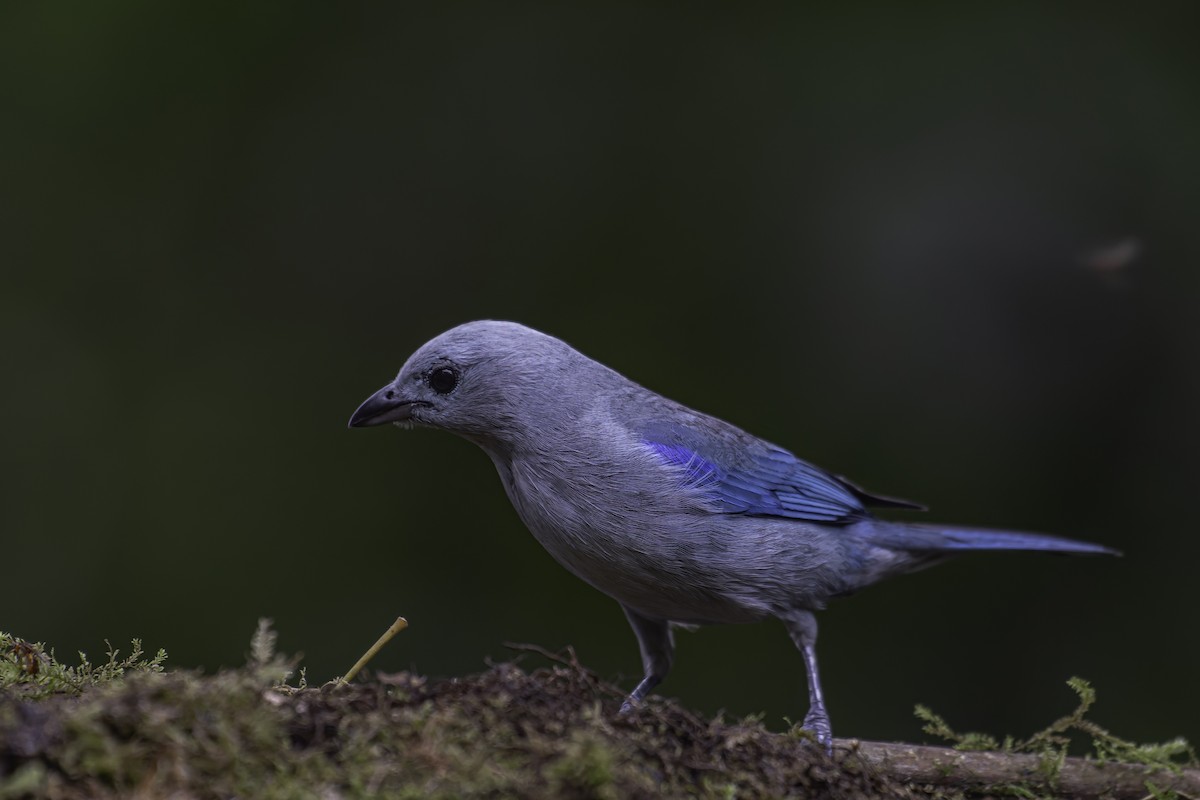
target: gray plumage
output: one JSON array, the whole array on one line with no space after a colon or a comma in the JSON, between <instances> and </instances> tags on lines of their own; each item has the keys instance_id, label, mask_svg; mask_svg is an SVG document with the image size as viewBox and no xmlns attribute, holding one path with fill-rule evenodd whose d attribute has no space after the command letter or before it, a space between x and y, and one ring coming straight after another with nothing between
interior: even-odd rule
<instances>
[{"instance_id":1,"label":"gray plumage","mask_svg":"<svg viewBox=\"0 0 1200 800\"><path fill-rule=\"evenodd\" d=\"M461 325L431 340L410 357L395 380L364 402L349 421L352 428L391 423L442 428L476 443L493 459L511 503L534 536L562 566L620 603L640 642L645 676L621 709L627 712L667 675L675 650L670 626L753 622L772 617L782 620L805 658L811 706L803 724L828 748L832 738L815 662L816 612L831 598L850 593L889 576L909 572L965 550L1037 550L1076 553L1115 553L1102 546L1036 534L896 523L875 519L868 505L915 507L911 503L871 494L721 420L699 413L638 385L555 338L511 322L481 321Z\"/></svg>"}]
</instances>

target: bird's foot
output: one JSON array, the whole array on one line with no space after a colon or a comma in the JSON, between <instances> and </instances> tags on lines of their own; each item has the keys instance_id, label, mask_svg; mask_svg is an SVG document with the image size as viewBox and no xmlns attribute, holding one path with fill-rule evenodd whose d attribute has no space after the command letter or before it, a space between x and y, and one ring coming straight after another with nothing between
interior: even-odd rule
<instances>
[{"instance_id":1,"label":"bird's foot","mask_svg":"<svg viewBox=\"0 0 1200 800\"><path fill-rule=\"evenodd\" d=\"M621 705L619 713L623 715L633 712L642 702L652 689L661 682L661 677L653 673L645 676L635 689L630 693Z\"/></svg>"},{"instance_id":2,"label":"bird's foot","mask_svg":"<svg viewBox=\"0 0 1200 800\"><path fill-rule=\"evenodd\" d=\"M833 740L830 720L823 707L813 707L807 713L801 726L802 729L812 734L816 740L824 749L828 755L833 756Z\"/></svg>"}]
</instances>

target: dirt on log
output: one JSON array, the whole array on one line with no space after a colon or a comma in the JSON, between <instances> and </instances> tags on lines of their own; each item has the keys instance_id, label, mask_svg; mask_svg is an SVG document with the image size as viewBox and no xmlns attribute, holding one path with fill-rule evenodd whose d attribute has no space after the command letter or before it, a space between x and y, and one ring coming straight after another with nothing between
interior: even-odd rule
<instances>
[{"instance_id":1,"label":"dirt on log","mask_svg":"<svg viewBox=\"0 0 1200 800\"><path fill-rule=\"evenodd\" d=\"M208 676L187 672L133 675L76 696L52 696L35 700L11 689L0 694L0 798L149 797L458 797L587 798L733 797L890 798L1022 796L1077 798L1144 798L1169 792L1200 799L1200 773L1069 759L1051 774L1038 756L958 751L935 747L838 740L832 757L803 737L769 732L757 721L704 720L669 700L654 699L626 717L615 714L622 693L569 660L530 672L508 662L469 678L434 681L408 673L382 675L351 685L298 688L274 685L263 668L236 670Z\"/></svg>"}]
</instances>

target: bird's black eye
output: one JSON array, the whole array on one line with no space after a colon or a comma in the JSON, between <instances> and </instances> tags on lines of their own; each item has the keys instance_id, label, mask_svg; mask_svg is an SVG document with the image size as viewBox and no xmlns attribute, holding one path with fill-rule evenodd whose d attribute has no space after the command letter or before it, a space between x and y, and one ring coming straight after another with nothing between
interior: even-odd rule
<instances>
[{"instance_id":1,"label":"bird's black eye","mask_svg":"<svg viewBox=\"0 0 1200 800\"><path fill-rule=\"evenodd\" d=\"M434 391L440 394L447 394L455 389L458 384L459 379L457 373L452 369L448 367L442 367L433 370L429 375L428 380L429 384Z\"/></svg>"}]
</instances>

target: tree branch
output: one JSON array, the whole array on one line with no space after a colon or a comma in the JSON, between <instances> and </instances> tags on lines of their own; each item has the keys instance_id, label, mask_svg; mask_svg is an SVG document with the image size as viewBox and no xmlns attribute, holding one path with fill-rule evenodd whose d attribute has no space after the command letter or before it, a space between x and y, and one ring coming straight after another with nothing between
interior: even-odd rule
<instances>
[{"instance_id":1,"label":"tree branch","mask_svg":"<svg viewBox=\"0 0 1200 800\"><path fill-rule=\"evenodd\" d=\"M1170 790L1185 798L1200 800L1200 769L1184 768L1176 771L1123 763L1103 763L1075 757L1067 758L1055 775L1040 756L998 751L961 751L939 747L839 739L835 744L835 749L860 759L890 777L915 784L958 788L966 790L1012 785L1051 790L1058 796L1088 800L1129 798L1139 800L1155 796L1147 784L1152 784L1157 791Z\"/></svg>"}]
</instances>

